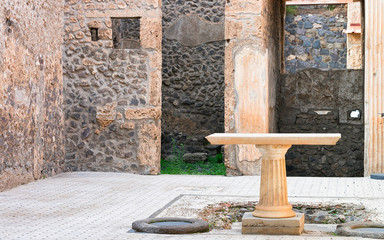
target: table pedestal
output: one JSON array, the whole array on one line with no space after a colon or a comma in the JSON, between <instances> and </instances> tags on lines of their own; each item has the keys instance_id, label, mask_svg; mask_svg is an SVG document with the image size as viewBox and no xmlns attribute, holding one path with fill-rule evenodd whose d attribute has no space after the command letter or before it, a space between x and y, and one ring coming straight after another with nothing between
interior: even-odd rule
<instances>
[{"instance_id":1,"label":"table pedestal","mask_svg":"<svg viewBox=\"0 0 384 240\"><path fill-rule=\"evenodd\" d=\"M293 211L291 206L288 201L286 173L285 154L292 145L256 145L262 154L262 160L259 203L257 204L253 213L245 213L242 220L242 234L281 234L300 235L304 228L304 214L297 214Z\"/></svg>"},{"instance_id":2,"label":"table pedestal","mask_svg":"<svg viewBox=\"0 0 384 240\"><path fill-rule=\"evenodd\" d=\"M259 202L256 206L252 216L264 218L287 218L296 216L295 212L292 210L292 206L288 203L287 184L286 176L285 155L291 145L255 145L260 151L262 155L261 177L260 186L260 197Z\"/></svg>"}]
</instances>

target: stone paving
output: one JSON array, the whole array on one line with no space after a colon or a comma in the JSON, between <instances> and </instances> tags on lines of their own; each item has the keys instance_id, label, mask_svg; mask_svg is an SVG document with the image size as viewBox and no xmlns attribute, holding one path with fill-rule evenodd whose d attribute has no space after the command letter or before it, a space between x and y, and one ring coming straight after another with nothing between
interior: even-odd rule
<instances>
[{"instance_id":1,"label":"stone paving","mask_svg":"<svg viewBox=\"0 0 384 240\"><path fill-rule=\"evenodd\" d=\"M97 173L80 172L61 174L55 177L37 181L0 193L0 240L17 239L144 239L255 239L255 236L246 236L238 234L213 233L177 236L128 233L133 221L155 215L163 208L169 206L182 195L225 196L233 196L254 197L258 200L259 177L244 176L240 177L172 175L148 176L119 173ZM358 202L367 201L373 203L375 211L384 212L384 181L374 180L367 178L322 178L288 177L288 190L289 196L296 201L303 199L335 199ZM292 236L257 236L257 239L292 239ZM298 236L294 239L320 239L322 236ZM322 239L330 239L329 235Z\"/></svg>"}]
</instances>

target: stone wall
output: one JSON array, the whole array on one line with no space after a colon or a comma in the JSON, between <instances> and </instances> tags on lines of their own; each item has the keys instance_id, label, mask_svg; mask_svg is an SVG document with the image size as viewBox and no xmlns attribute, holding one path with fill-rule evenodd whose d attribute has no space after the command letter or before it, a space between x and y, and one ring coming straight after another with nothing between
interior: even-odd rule
<instances>
[{"instance_id":1,"label":"stone wall","mask_svg":"<svg viewBox=\"0 0 384 240\"><path fill-rule=\"evenodd\" d=\"M341 133L342 137L335 146L293 146L286 155L287 174L293 176L362 177L364 170L364 72L360 70L345 70L323 71L316 69L306 69L293 74L283 75L281 79L280 90L278 99L279 107L279 116L278 127L280 133Z\"/></svg>"},{"instance_id":2,"label":"stone wall","mask_svg":"<svg viewBox=\"0 0 384 240\"><path fill-rule=\"evenodd\" d=\"M362 21L362 13L361 2L355 2L351 3L348 3L348 17L347 38L347 69L363 69L363 56L362 52L363 46Z\"/></svg>"},{"instance_id":3,"label":"stone wall","mask_svg":"<svg viewBox=\"0 0 384 240\"><path fill-rule=\"evenodd\" d=\"M85 1L73 0L66 0L65 9L64 66L64 94L66 149L66 169L70 171L118 171L145 174L159 174L160 160L161 74L161 5L159 0L131 1L123 1L107 0L103 1L89 0ZM131 31L125 31L124 25L134 22L132 29L138 29L135 19L139 20L140 34L136 30L134 34L129 35ZM136 44L117 44L139 38ZM130 19L133 21L124 21L119 19ZM124 31L119 33L113 32L117 30Z\"/></svg>"},{"instance_id":4,"label":"stone wall","mask_svg":"<svg viewBox=\"0 0 384 240\"><path fill-rule=\"evenodd\" d=\"M292 73L302 69L313 68L317 68L325 70L330 69L346 69L346 65L347 45L346 47L347 36L343 32L347 27L347 5L318 5L316 6L297 6L296 10L293 6L289 6L292 10L287 14L285 22L285 45L284 49L285 57L285 67L287 72Z\"/></svg>"},{"instance_id":5,"label":"stone wall","mask_svg":"<svg viewBox=\"0 0 384 240\"><path fill-rule=\"evenodd\" d=\"M0 191L37 179L46 177L61 172L64 165L62 93L62 70L61 59L62 55L63 1L51 0L19 1L10 0L0 3L0 130Z\"/></svg>"},{"instance_id":6,"label":"stone wall","mask_svg":"<svg viewBox=\"0 0 384 240\"><path fill-rule=\"evenodd\" d=\"M182 143L185 152L204 152L216 155L218 148L208 146L204 137L212 133L224 131L224 50L225 46L224 37L224 12L225 0L213 1L208 0L184 1L165 0L162 7L163 13L163 84L162 91L163 97L162 110L163 114L162 129L162 153L164 157L172 153L172 146L177 145L179 148Z\"/></svg>"},{"instance_id":7,"label":"stone wall","mask_svg":"<svg viewBox=\"0 0 384 240\"><path fill-rule=\"evenodd\" d=\"M283 26L285 1L266 0L262 1L244 0L232 0L226 2L225 19L225 37L227 41L225 52L225 132L232 133L258 133L277 132L276 95L276 85L280 74L283 39ZM227 175L254 175L260 173L261 155L258 149L250 145L227 145L225 149L225 162L227 169Z\"/></svg>"}]
</instances>

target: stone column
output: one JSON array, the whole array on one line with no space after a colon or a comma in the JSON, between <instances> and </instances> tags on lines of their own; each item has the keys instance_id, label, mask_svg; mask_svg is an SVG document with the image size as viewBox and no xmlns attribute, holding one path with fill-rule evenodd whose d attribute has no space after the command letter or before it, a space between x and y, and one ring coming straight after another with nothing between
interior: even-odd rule
<instances>
[{"instance_id":1,"label":"stone column","mask_svg":"<svg viewBox=\"0 0 384 240\"><path fill-rule=\"evenodd\" d=\"M292 145L260 145L258 148L262 154L263 157L261 170L260 193L260 199L252 215L256 217L271 218L284 218L293 217L296 215L288 201L287 186L286 174L285 157L286 152Z\"/></svg>"},{"instance_id":2,"label":"stone column","mask_svg":"<svg viewBox=\"0 0 384 240\"><path fill-rule=\"evenodd\" d=\"M346 31L347 35L347 69L362 69L363 65L362 52L362 44L361 21L361 2L354 2L352 3L348 3L348 27Z\"/></svg>"},{"instance_id":3,"label":"stone column","mask_svg":"<svg viewBox=\"0 0 384 240\"><path fill-rule=\"evenodd\" d=\"M276 132L276 110L275 106L276 98L276 83L280 70L283 38L282 33L285 1L262 0L258 1L246 0L233 0L226 3L225 36L227 41L225 55L225 132L230 133L261 133ZM253 146L238 145L225 147L225 159L227 170L227 175L260 175L261 153Z\"/></svg>"},{"instance_id":4,"label":"stone column","mask_svg":"<svg viewBox=\"0 0 384 240\"><path fill-rule=\"evenodd\" d=\"M380 113L384 113L384 105L383 101L384 97L384 48L383 44L384 12L384 1L380 0L372 0L370 1L365 1L365 159L364 163L365 176L368 176L373 173L384 173L384 119Z\"/></svg>"}]
</instances>

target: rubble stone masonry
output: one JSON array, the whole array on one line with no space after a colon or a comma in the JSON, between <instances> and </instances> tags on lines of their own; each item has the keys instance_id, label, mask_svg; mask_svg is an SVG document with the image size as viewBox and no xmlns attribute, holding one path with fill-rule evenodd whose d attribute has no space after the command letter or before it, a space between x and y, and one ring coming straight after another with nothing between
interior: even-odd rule
<instances>
[{"instance_id":1,"label":"rubble stone masonry","mask_svg":"<svg viewBox=\"0 0 384 240\"><path fill-rule=\"evenodd\" d=\"M64 68L64 96L66 148L66 170L81 171L113 171L130 172L144 174L158 174L160 169L161 101L161 1L157 0L106 0L102 1L90 0L66 0L65 7ZM139 27L140 36L136 28L134 36L141 39L125 43L113 36L126 36L129 31L121 35L112 32L121 29L130 22L135 23L132 29ZM113 23L119 18L132 18L132 21L124 21L122 25L117 27ZM91 29L93 34L98 36L91 36Z\"/></svg>"},{"instance_id":2,"label":"rubble stone masonry","mask_svg":"<svg viewBox=\"0 0 384 240\"><path fill-rule=\"evenodd\" d=\"M287 73L294 73L300 70L311 68L316 68L325 70L340 69L346 69L347 63L347 34L342 32L347 29L347 5L316 5L314 6L298 6L294 13L288 13L285 22L285 45L284 49L285 57L285 68Z\"/></svg>"},{"instance_id":3,"label":"rubble stone masonry","mask_svg":"<svg viewBox=\"0 0 384 240\"><path fill-rule=\"evenodd\" d=\"M164 157L170 154L174 154L174 149L182 144L186 153L205 152L214 156L220 150L220 146L212 146L204 139L207 135L217 132L224 132L224 52L225 48L224 33L224 26L225 0L212 1L208 0L186 1L163 0L163 63L162 74L163 80L162 95L162 117L162 153Z\"/></svg>"},{"instance_id":4,"label":"rubble stone masonry","mask_svg":"<svg viewBox=\"0 0 384 240\"><path fill-rule=\"evenodd\" d=\"M362 177L364 169L364 72L360 70L339 70L325 71L318 69L305 69L293 74L282 74L280 81L280 90L278 96L279 116L278 127L280 133L341 133L341 138L335 146L294 146L288 150L286 156L287 174L291 176L344 177Z\"/></svg>"},{"instance_id":5,"label":"rubble stone masonry","mask_svg":"<svg viewBox=\"0 0 384 240\"><path fill-rule=\"evenodd\" d=\"M43 178L61 172L64 166L64 145L62 99L63 94L61 58L62 60L63 1L55 0L44 0L24 1L9 0L1 1L0 8L0 152L0 191L26 183L35 179Z\"/></svg>"}]
</instances>

